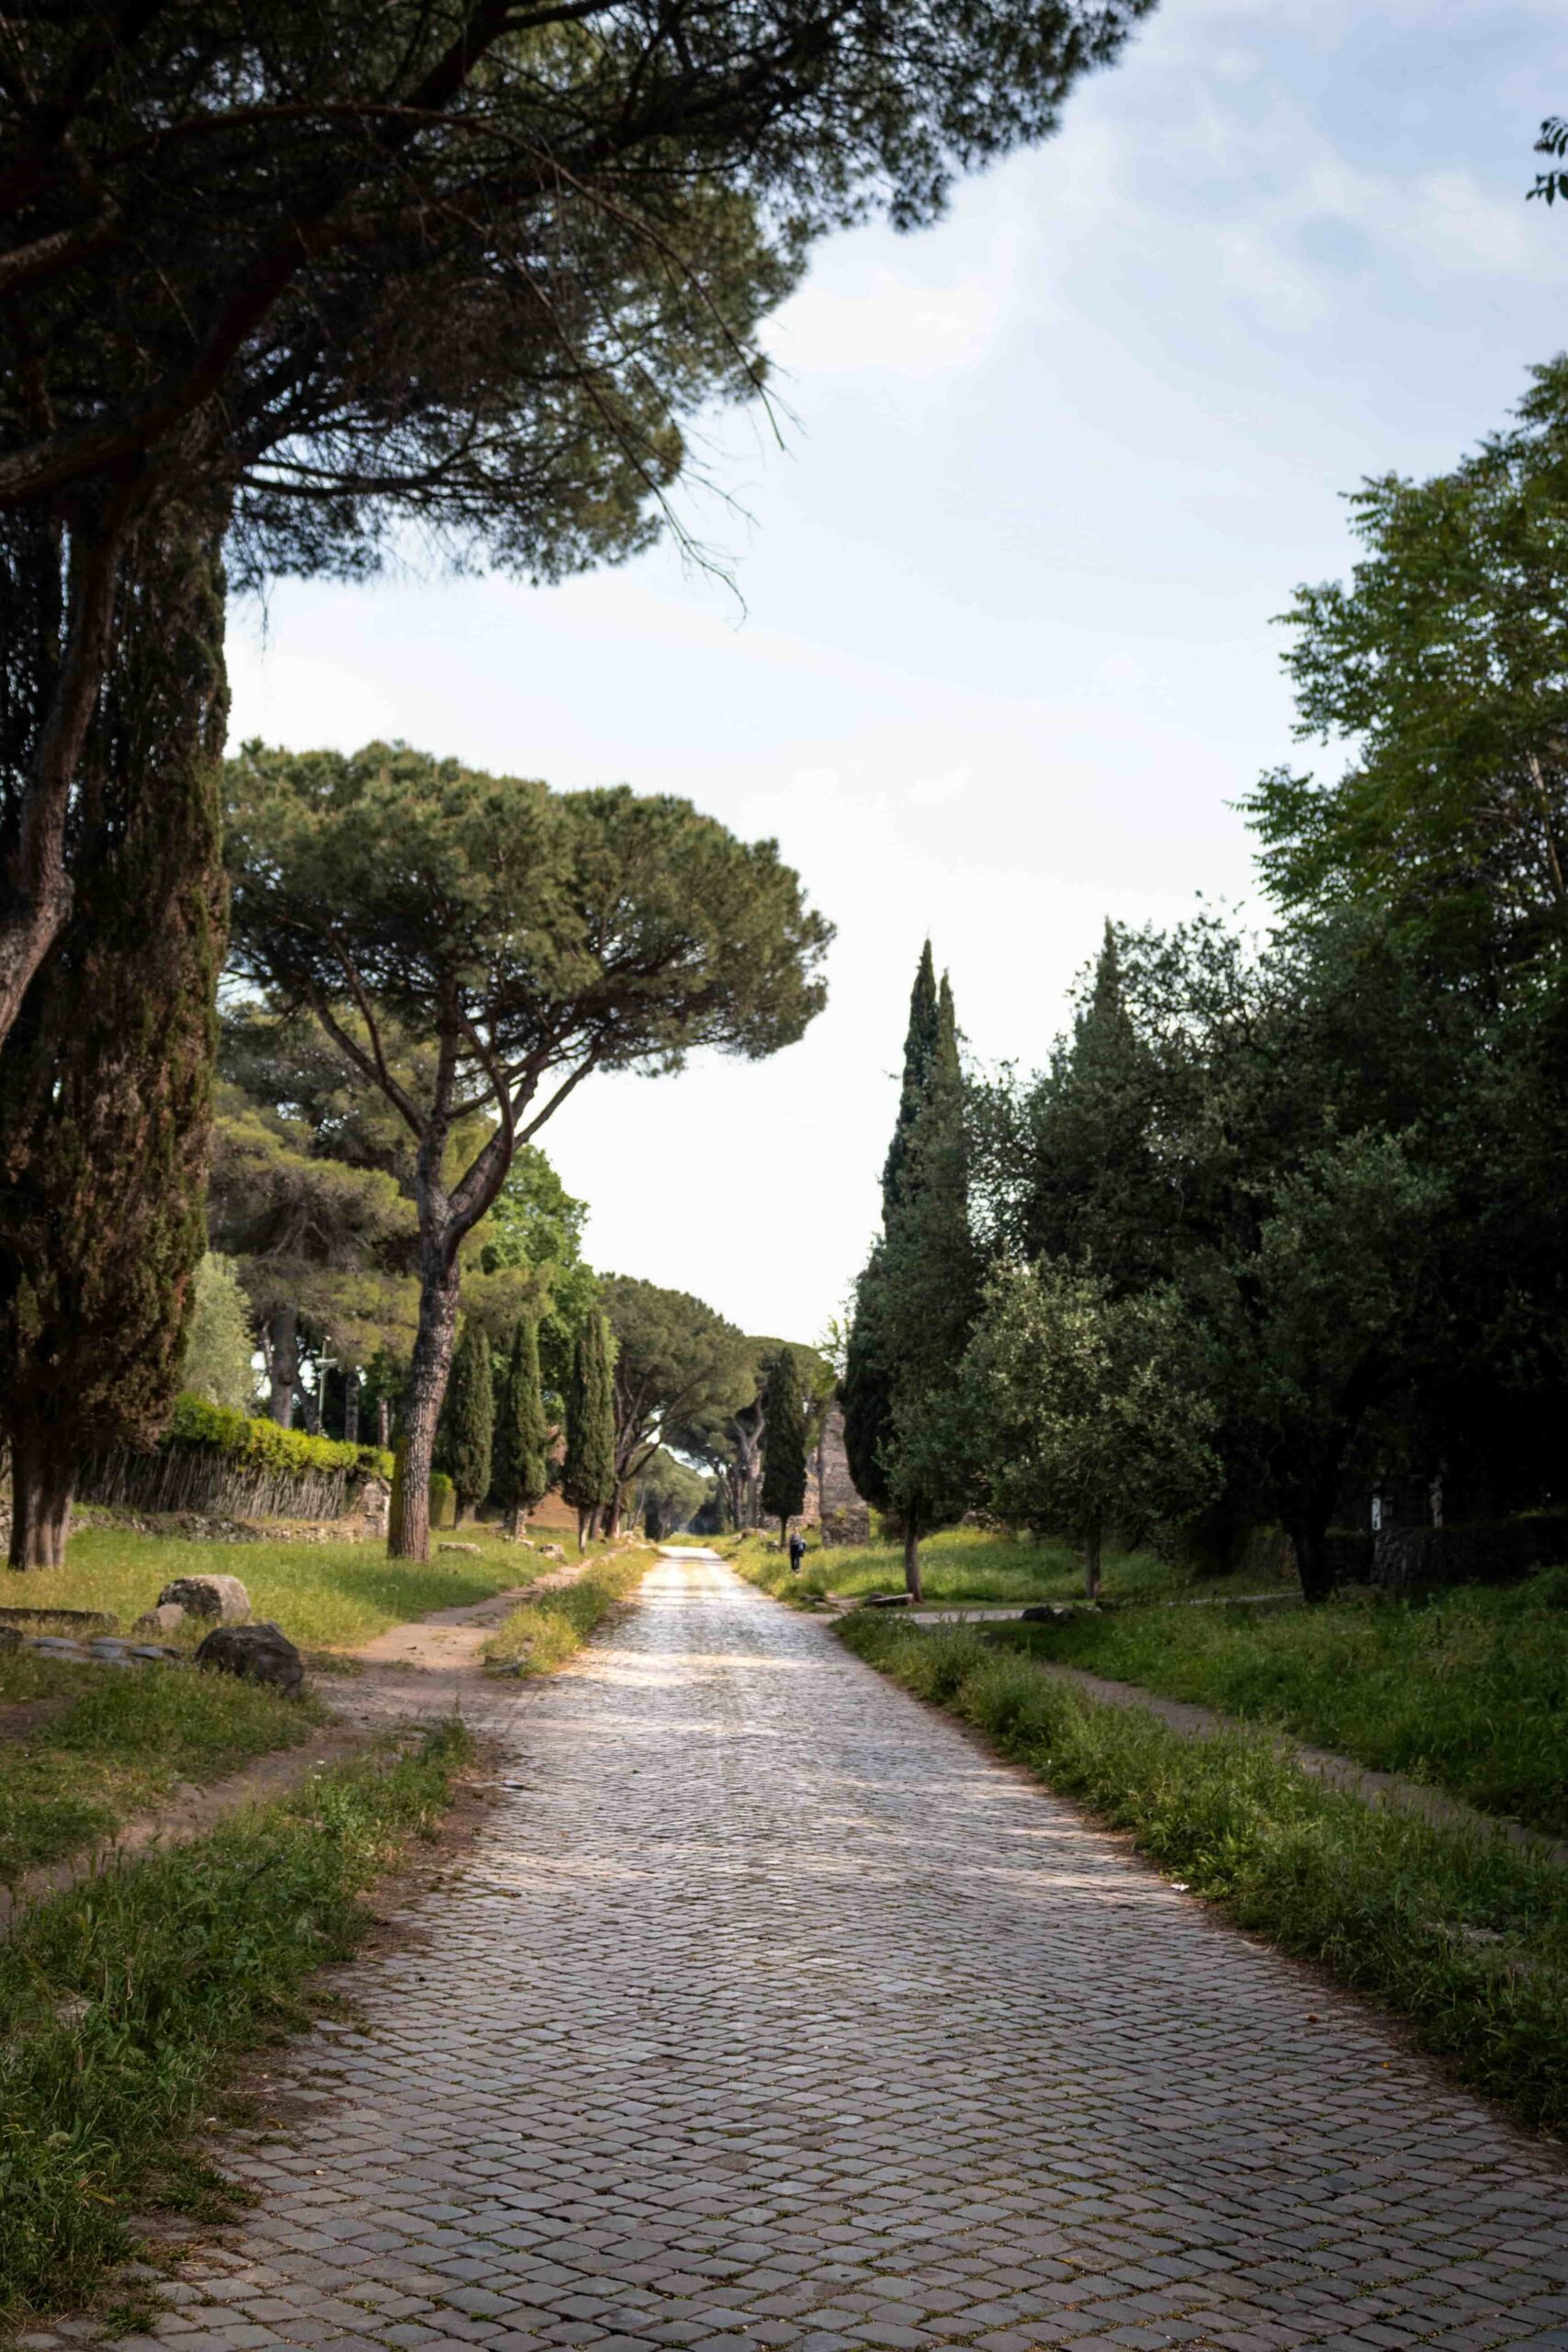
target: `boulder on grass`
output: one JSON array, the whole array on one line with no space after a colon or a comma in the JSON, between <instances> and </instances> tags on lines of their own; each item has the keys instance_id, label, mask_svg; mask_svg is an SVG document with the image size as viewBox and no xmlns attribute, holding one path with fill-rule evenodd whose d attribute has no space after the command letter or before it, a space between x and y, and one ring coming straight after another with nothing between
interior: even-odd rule
<instances>
[{"instance_id":1,"label":"boulder on grass","mask_svg":"<svg viewBox=\"0 0 1568 2352\"><path fill-rule=\"evenodd\" d=\"M482 1557L482 1546L477 1544L459 1541L442 1541L437 1545L438 1552L461 1554Z\"/></svg>"},{"instance_id":2,"label":"boulder on grass","mask_svg":"<svg viewBox=\"0 0 1568 2352\"><path fill-rule=\"evenodd\" d=\"M157 1608L172 1604L203 1618L216 1619L224 1625L239 1624L250 1616L251 1603L247 1589L240 1579L227 1574L180 1577L166 1585L158 1596Z\"/></svg>"},{"instance_id":3,"label":"boulder on grass","mask_svg":"<svg viewBox=\"0 0 1568 2352\"><path fill-rule=\"evenodd\" d=\"M180 1603L165 1600L142 1614L132 1625L132 1635L145 1638L159 1639L176 1633L186 1622L188 1611Z\"/></svg>"},{"instance_id":4,"label":"boulder on grass","mask_svg":"<svg viewBox=\"0 0 1568 2352\"><path fill-rule=\"evenodd\" d=\"M288 1696L298 1696L302 1687L303 1668L299 1652L275 1623L265 1621L243 1625L220 1625L206 1636L195 1653L195 1663L199 1667L223 1671L270 1685Z\"/></svg>"},{"instance_id":5,"label":"boulder on grass","mask_svg":"<svg viewBox=\"0 0 1568 2352\"><path fill-rule=\"evenodd\" d=\"M564 1549L559 1545L548 1543L541 1543L535 1547L541 1556L564 1562L567 1556Z\"/></svg>"}]
</instances>

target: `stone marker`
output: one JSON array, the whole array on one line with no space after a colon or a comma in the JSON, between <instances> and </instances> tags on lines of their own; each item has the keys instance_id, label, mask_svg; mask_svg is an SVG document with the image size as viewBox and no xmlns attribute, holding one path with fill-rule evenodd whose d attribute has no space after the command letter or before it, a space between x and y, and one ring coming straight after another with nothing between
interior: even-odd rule
<instances>
[{"instance_id":1,"label":"stone marker","mask_svg":"<svg viewBox=\"0 0 1568 2352\"><path fill-rule=\"evenodd\" d=\"M563 1547L553 1544L544 1543L534 1546L541 1556L564 1562L567 1556Z\"/></svg>"},{"instance_id":2,"label":"stone marker","mask_svg":"<svg viewBox=\"0 0 1568 2352\"><path fill-rule=\"evenodd\" d=\"M185 1623L187 1615L186 1609L178 1602L164 1601L136 1620L131 1629L133 1636L155 1636L175 1633Z\"/></svg>"},{"instance_id":3,"label":"stone marker","mask_svg":"<svg viewBox=\"0 0 1568 2352\"><path fill-rule=\"evenodd\" d=\"M194 1655L197 1667L220 1670L271 1685L288 1696L298 1696L303 1682L303 1670L299 1652L275 1623L265 1621L243 1625L220 1625L206 1636Z\"/></svg>"},{"instance_id":4,"label":"stone marker","mask_svg":"<svg viewBox=\"0 0 1568 2352\"><path fill-rule=\"evenodd\" d=\"M476 1544L458 1541L441 1541L437 1545L438 1552L462 1554L476 1556L482 1556L482 1547Z\"/></svg>"},{"instance_id":5,"label":"stone marker","mask_svg":"<svg viewBox=\"0 0 1568 2352\"><path fill-rule=\"evenodd\" d=\"M251 1605L248 1591L241 1580L226 1574L175 1578L158 1594L157 1608L174 1604L204 1618L215 1618L227 1626L239 1624L250 1616Z\"/></svg>"}]
</instances>

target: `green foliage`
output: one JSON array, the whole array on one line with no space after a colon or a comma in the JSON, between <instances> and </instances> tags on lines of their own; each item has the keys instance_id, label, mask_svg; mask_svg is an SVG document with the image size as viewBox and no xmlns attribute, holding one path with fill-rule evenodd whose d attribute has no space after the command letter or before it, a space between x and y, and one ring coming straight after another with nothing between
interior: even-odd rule
<instances>
[{"instance_id":1,"label":"green foliage","mask_svg":"<svg viewBox=\"0 0 1568 2352\"><path fill-rule=\"evenodd\" d=\"M989 1606L1068 1600L1082 1594L1082 1559L1068 1541L1059 1537L1032 1538L962 1524L934 1532L920 1544L923 1597L931 1604ZM791 1575L786 1558L757 1534L739 1542L727 1538L727 1554L740 1575L776 1596L815 1604L829 1594L850 1598L895 1591L904 1580L902 1544L875 1540L864 1545L811 1549L800 1574ZM1170 1564L1148 1551L1122 1552L1111 1544L1102 1557L1102 1600L1171 1598L1179 1588ZM1203 1592L1223 1595L1229 1588L1224 1582L1202 1586Z\"/></svg>"},{"instance_id":2,"label":"green foliage","mask_svg":"<svg viewBox=\"0 0 1568 2352\"><path fill-rule=\"evenodd\" d=\"M493 1371L490 1341L475 1318L468 1317L455 1352L441 1416L436 1452L437 1467L449 1476L457 1499L457 1516L485 1499L491 1487L495 1415Z\"/></svg>"},{"instance_id":3,"label":"green foliage","mask_svg":"<svg viewBox=\"0 0 1568 2352\"><path fill-rule=\"evenodd\" d=\"M605 1320L598 1311L591 1315L578 1340L567 1412L567 1437L561 1487L563 1498L582 1515L591 1518L612 1502L616 1493L615 1425Z\"/></svg>"},{"instance_id":4,"label":"green foliage","mask_svg":"<svg viewBox=\"0 0 1568 2352\"><path fill-rule=\"evenodd\" d=\"M925 1699L947 1706L1059 1792L1086 1804L1233 1920L1382 2001L1463 2075L1533 2127L1560 2132L1568 2120L1568 1872L1495 1839L1440 1826L1334 1792L1262 1741L1244 1735L1187 1740L1145 1713L1090 1702L1018 1656L1000 1654L976 1632L891 1625L870 1611L843 1621L846 1645Z\"/></svg>"},{"instance_id":5,"label":"green foliage","mask_svg":"<svg viewBox=\"0 0 1568 2352\"><path fill-rule=\"evenodd\" d=\"M324 1964L348 1957L370 1922L357 1898L442 1813L470 1746L461 1726L446 1724L402 1758L376 1756L317 1778L290 1802L240 1813L211 1837L96 1878L70 1894L27 1910L0 1946L0 2033L7 2056L0 2076L0 2315L11 2321L81 2303L107 2267L134 2251L132 2217L157 2189L188 2186L196 2171L184 2153L246 2051L265 2033L299 2028L321 1997L309 1989Z\"/></svg>"},{"instance_id":6,"label":"green foliage","mask_svg":"<svg viewBox=\"0 0 1568 2352\"><path fill-rule=\"evenodd\" d=\"M525 1317L517 1323L498 1401L492 1485L495 1500L514 1526L544 1499L549 1486L549 1431L542 1399L537 1325Z\"/></svg>"},{"instance_id":7,"label":"green foliage","mask_svg":"<svg viewBox=\"0 0 1568 2352\"><path fill-rule=\"evenodd\" d=\"M786 1347L779 1352L769 1374L763 1399L764 1420L761 1506L768 1517L785 1522L803 1510L807 1478L806 1403L799 1363L795 1349Z\"/></svg>"},{"instance_id":8,"label":"green foliage","mask_svg":"<svg viewBox=\"0 0 1568 2352\"><path fill-rule=\"evenodd\" d=\"M234 1678L158 1667L118 1675L90 1668L71 1670L73 1696L66 1709L7 1746L5 1774L0 1777L0 1883L11 1883L21 1872L67 1855L167 1796L178 1781L207 1783L238 1770L258 1754L298 1747L310 1736L320 1710ZM9 1680L0 1661L0 1691L8 1695Z\"/></svg>"},{"instance_id":9,"label":"green foliage","mask_svg":"<svg viewBox=\"0 0 1568 2352\"><path fill-rule=\"evenodd\" d=\"M576 1337L599 1298L599 1278L582 1258L581 1238L589 1205L568 1193L545 1153L536 1145L525 1145L518 1149L506 1179L481 1227L480 1264L486 1275L525 1266L538 1272L546 1283L548 1305L541 1316L536 1314L541 1379L552 1394L558 1416L563 1410Z\"/></svg>"},{"instance_id":10,"label":"green foliage","mask_svg":"<svg viewBox=\"0 0 1568 2352\"><path fill-rule=\"evenodd\" d=\"M183 1374L186 1391L220 1406L246 1412L255 1397L256 1376L252 1361L255 1344L246 1304L231 1260L209 1250L196 1269L194 1304L186 1338Z\"/></svg>"},{"instance_id":11,"label":"green foliage","mask_svg":"<svg viewBox=\"0 0 1568 2352\"><path fill-rule=\"evenodd\" d=\"M1549 1571L1515 1589L1462 1589L1420 1604L1345 1598L1324 1611L1127 1610L1019 1631L1051 1657L1250 1720L1272 1724L1376 1768L1427 1780L1488 1811L1513 1815L1559 1836L1568 1835L1568 1612L1551 1603L1562 1572Z\"/></svg>"},{"instance_id":12,"label":"green foliage","mask_svg":"<svg viewBox=\"0 0 1568 2352\"><path fill-rule=\"evenodd\" d=\"M457 1492L451 1476L436 1470L431 1474L428 1483L429 1522L433 1529L446 1529L455 1526L457 1519Z\"/></svg>"},{"instance_id":13,"label":"green foliage","mask_svg":"<svg viewBox=\"0 0 1568 2352\"><path fill-rule=\"evenodd\" d=\"M1560 958L1568 931L1568 560L1561 523L1568 477L1568 356L1537 368L1516 427L1490 438L1455 470L1418 484L1392 476L1366 482L1350 505L1364 553L1348 583L1302 588L1288 616L1294 637L1286 662L1297 692L1300 733L1354 744L1350 769L1328 785L1283 772L1266 776L1246 806L1262 835L1264 876L1284 905L1323 910L1348 899L1372 899L1427 948L1493 969L1523 960Z\"/></svg>"},{"instance_id":14,"label":"green foliage","mask_svg":"<svg viewBox=\"0 0 1568 2352\"><path fill-rule=\"evenodd\" d=\"M1150 1289L1117 1300L1104 1279L1043 1259L1031 1269L1003 1264L993 1278L964 1366L965 1419L994 1509L1007 1521L1071 1535L1085 1546L1091 1595L1099 1587L1100 1540L1109 1527L1134 1544L1201 1510L1219 1490L1223 1471L1211 1442L1219 1419L1209 1372L1182 1297L1171 1288Z\"/></svg>"},{"instance_id":15,"label":"green foliage","mask_svg":"<svg viewBox=\"0 0 1568 2352\"><path fill-rule=\"evenodd\" d=\"M637 1476L633 1505L648 1536L660 1541L692 1520L714 1492L713 1483L661 1447L645 1461Z\"/></svg>"},{"instance_id":16,"label":"green foliage","mask_svg":"<svg viewBox=\"0 0 1568 2352\"><path fill-rule=\"evenodd\" d=\"M219 1453L235 1465L303 1474L345 1469L388 1478L392 1476L392 1455L374 1446L346 1444L284 1428L269 1419L254 1417L191 1394L182 1394L175 1401L164 1443L195 1446Z\"/></svg>"}]
</instances>

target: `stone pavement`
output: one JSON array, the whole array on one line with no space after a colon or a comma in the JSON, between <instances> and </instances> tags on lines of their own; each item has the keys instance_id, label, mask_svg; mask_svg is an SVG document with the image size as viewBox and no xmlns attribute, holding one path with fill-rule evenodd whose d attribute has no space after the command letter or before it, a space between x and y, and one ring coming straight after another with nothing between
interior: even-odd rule
<instances>
[{"instance_id":1,"label":"stone pavement","mask_svg":"<svg viewBox=\"0 0 1568 2352\"><path fill-rule=\"evenodd\" d=\"M320 2029L288 2062L292 2144L244 2143L237 2160L261 2201L222 2245L195 2256L156 2335L165 2352L249 2352L330 2344L339 2352L538 2352L543 2346L848 2352L961 2344L1003 2352L1066 2345L1399 2347L1568 2346L1568 2172L1310 1975L1223 1926L1111 1840L839 1649L824 1624L768 1601L712 1562L663 1562L634 1611L568 1671L491 1711L508 1754L500 1806L446 1885L413 1906L412 1944L344 1972L365 2030Z\"/></svg>"}]
</instances>

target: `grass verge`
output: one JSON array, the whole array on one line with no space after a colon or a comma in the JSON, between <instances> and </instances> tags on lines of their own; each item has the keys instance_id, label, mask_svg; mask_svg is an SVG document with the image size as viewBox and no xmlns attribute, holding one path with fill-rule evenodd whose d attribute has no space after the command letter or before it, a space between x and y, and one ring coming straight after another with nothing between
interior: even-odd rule
<instances>
[{"instance_id":1,"label":"grass verge","mask_svg":"<svg viewBox=\"0 0 1568 2352\"><path fill-rule=\"evenodd\" d=\"M260 1686L226 1676L157 1666L130 1670L64 1665L24 1656L0 1660L0 1703L64 1700L63 1708L13 1738L0 1736L0 1883L10 1884L26 1871L73 1852L165 1798L179 1781L206 1785L274 1749L297 1747L309 1738L321 1713L314 1701L288 1701Z\"/></svg>"},{"instance_id":2,"label":"grass verge","mask_svg":"<svg viewBox=\"0 0 1568 2352\"><path fill-rule=\"evenodd\" d=\"M66 1566L55 1571L0 1572L0 1606L101 1610L118 1616L124 1631L152 1603L163 1586L179 1576L237 1575L247 1587L255 1617L276 1621L302 1649L354 1648L388 1628L438 1610L478 1602L546 1570L552 1564L480 1525L435 1534L429 1564L389 1559L378 1543L206 1542L149 1535L108 1523L84 1526L71 1536ZM434 1550L442 1540L479 1544L479 1556Z\"/></svg>"},{"instance_id":3,"label":"grass verge","mask_svg":"<svg viewBox=\"0 0 1568 2352\"><path fill-rule=\"evenodd\" d=\"M955 1527L931 1536L921 1545L922 1582L926 1601L937 1605L1009 1605L1083 1598L1082 1555L1066 1542L1036 1540L976 1528ZM759 1532L742 1539L718 1538L716 1546L747 1579L779 1597L811 1601L833 1593L849 1597L904 1589L902 1547L893 1544L808 1550L801 1574L792 1577L786 1557L767 1549L770 1536ZM1256 1571L1193 1582L1150 1552L1106 1552L1102 1565L1102 1592L1108 1600L1221 1595L1261 1589Z\"/></svg>"},{"instance_id":4,"label":"grass verge","mask_svg":"<svg viewBox=\"0 0 1568 2352\"><path fill-rule=\"evenodd\" d=\"M1364 1764L1425 1780L1487 1811L1512 1815L1551 1833L1568 1834L1568 1572L1553 1568L1512 1589L1465 1588L1416 1603L1349 1594L1323 1608L1258 1614L1239 1610L1134 1610L1054 1624L997 1629L1001 1643L1295 1734L1353 1757Z\"/></svg>"},{"instance_id":5,"label":"grass verge","mask_svg":"<svg viewBox=\"0 0 1568 2352\"><path fill-rule=\"evenodd\" d=\"M654 1551L638 1547L637 1551L610 1554L592 1560L580 1579L518 1604L485 1645L484 1657L490 1667L527 1676L553 1673L581 1648L614 1609L637 1588L652 1563Z\"/></svg>"},{"instance_id":6,"label":"grass verge","mask_svg":"<svg viewBox=\"0 0 1568 2352\"><path fill-rule=\"evenodd\" d=\"M1568 2128L1568 1874L1501 1842L1370 1807L1312 1779L1266 1742L1244 1733L1186 1741L1145 1713L1089 1702L1020 1657L965 1629L928 1629L857 1614L839 1628L848 1647L921 1697L949 1708L1058 1792L1077 1799L1241 1926L1331 1970L1342 1983L1374 1996L1410 2025L1416 2039L1529 2125L1556 2132Z\"/></svg>"},{"instance_id":7,"label":"grass verge","mask_svg":"<svg viewBox=\"0 0 1568 2352\"><path fill-rule=\"evenodd\" d=\"M446 1724L401 1759L367 1758L322 1777L294 1799L239 1815L207 1839L110 1875L27 1913L0 1955L0 2321L85 2300L110 2266L134 2250L127 2214L151 2196L187 2203L204 2175L181 2151L243 2052L266 2032L293 2029L309 2014L308 1979L321 1966L349 1954L367 1922L357 1898L442 1813L468 1749L466 1734Z\"/></svg>"}]
</instances>

